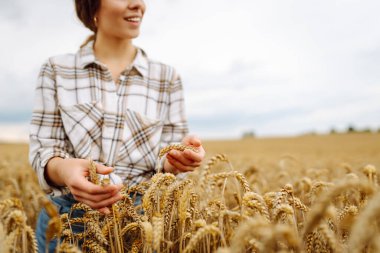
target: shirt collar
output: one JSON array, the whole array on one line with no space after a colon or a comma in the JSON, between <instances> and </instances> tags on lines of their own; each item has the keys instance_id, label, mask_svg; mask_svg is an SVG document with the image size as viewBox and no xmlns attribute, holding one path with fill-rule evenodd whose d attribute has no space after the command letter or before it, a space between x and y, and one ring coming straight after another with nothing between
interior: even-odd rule
<instances>
[{"instance_id":1,"label":"shirt collar","mask_svg":"<svg viewBox=\"0 0 380 253\"><path fill-rule=\"evenodd\" d=\"M94 40L91 40L85 45L81 48L79 50L77 54L78 58L78 63L81 68L86 68L91 64L96 64L100 66L101 68L105 69L106 67L105 65L97 60L94 54L93 48ZM132 64L132 68L134 68L144 77L148 77L148 58L146 54L141 48L137 48L137 53L135 58Z\"/></svg>"}]
</instances>

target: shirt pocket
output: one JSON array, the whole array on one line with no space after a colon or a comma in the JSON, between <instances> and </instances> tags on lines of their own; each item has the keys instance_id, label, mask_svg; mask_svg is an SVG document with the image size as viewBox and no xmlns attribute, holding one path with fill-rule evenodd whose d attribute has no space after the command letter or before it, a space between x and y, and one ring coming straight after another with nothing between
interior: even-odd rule
<instances>
[{"instance_id":1,"label":"shirt pocket","mask_svg":"<svg viewBox=\"0 0 380 253\"><path fill-rule=\"evenodd\" d=\"M129 177L129 179L139 176L148 172L154 170L157 157L159 150L159 145L161 138L163 126L163 121L159 119L149 117L145 115L130 109L127 109L125 113L125 124L122 143L117 160L118 164L126 166L132 169L128 173L128 175L122 175L125 177Z\"/></svg>"},{"instance_id":2,"label":"shirt pocket","mask_svg":"<svg viewBox=\"0 0 380 253\"><path fill-rule=\"evenodd\" d=\"M103 112L101 104L97 101L78 104L67 106L60 106L61 116L65 131L74 148L74 153L77 158L87 158L100 156L99 155L101 148L101 143L103 120Z\"/></svg>"}]
</instances>

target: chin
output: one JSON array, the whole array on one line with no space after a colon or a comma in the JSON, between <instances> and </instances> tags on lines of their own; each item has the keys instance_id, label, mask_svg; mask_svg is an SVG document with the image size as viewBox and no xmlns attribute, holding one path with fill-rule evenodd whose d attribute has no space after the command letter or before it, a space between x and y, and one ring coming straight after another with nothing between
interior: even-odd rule
<instances>
[{"instance_id":1,"label":"chin","mask_svg":"<svg viewBox=\"0 0 380 253\"><path fill-rule=\"evenodd\" d=\"M135 33L137 34L126 34L118 37L121 39L134 39L138 37L139 35L139 33Z\"/></svg>"}]
</instances>

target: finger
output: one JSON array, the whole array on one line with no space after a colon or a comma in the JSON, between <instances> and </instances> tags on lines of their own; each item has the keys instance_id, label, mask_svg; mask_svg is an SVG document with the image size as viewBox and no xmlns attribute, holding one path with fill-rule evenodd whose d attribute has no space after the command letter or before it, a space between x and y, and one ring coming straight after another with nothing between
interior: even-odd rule
<instances>
[{"instance_id":1,"label":"finger","mask_svg":"<svg viewBox=\"0 0 380 253\"><path fill-rule=\"evenodd\" d=\"M185 137L184 138L182 142L186 145L190 145L196 147L200 147L201 145L201 141L197 136L193 135L188 135Z\"/></svg>"},{"instance_id":2,"label":"finger","mask_svg":"<svg viewBox=\"0 0 380 253\"><path fill-rule=\"evenodd\" d=\"M195 161L187 159L183 154L183 152L174 150L173 150L169 152L168 156L170 156L175 159L182 163L183 165L187 166L193 163Z\"/></svg>"},{"instance_id":3,"label":"finger","mask_svg":"<svg viewBox=\"0 0 380 253\"><path fill-rule=\"evenodd\" d=\"M98 203L97 201L98 209L100 205L101 209L103 207L111 206L113 204L122 199L123 199L122 195L119 193L110 198L99 202Z\"/></svg>"},{"instance_id":4,"label":"finger","mask_svg":"<svg viewBox=\"0 0 380 253\"><path fill-rule=\"evenodd\" d=\"M191 150L185 150L183 153L184 157L185 157L190 160L191 160L195 163L199 164L200 165L201 161L202 163L203 157L200 153L195 152Z\"/></svg>"},{"instance_id":5,"label":"finger","mask_svg":"<svg viewBox=\"0 0 380 253\"><path fill-rule=\"evenodd\" d=\"M190 160L185 157L184 157L182 152L177 152L180 154L176 154L176 156L175 157L169 154L168 157L174 160L176 160L184 166L187 166L194 167L194 168L199 166L199 163L195 162L192 160Z\"/></svg>"},{"instance_id":6,"label":"finger","mask_svg":"<svg viewBox=\"0 0 380 253\"><path fill-rule=\"evenodd\" d=\"M79 196L74 196L74 197L77 201L82 202L94 209L100 209L109 206L122 199L121 193L116 195L106 200L100 201L101 202L96 202L83 198Z\"/></svg>"},{"instance_id":7,"label":"finger","mask_svg":"<svg viewBox=\"0 0 380 253\"><path fill-rule=\"evenodd\" d=\"M87 199L94 202L100 202L107 199L111 198L113 196L118 193L118 191L114 191L109 193L101 194L89 194L89 193L78 190L79 189L72 188L71 191L72 194L82 198L85 199Z\"/></svg>"},{"instance_id":8,"label":"finger","mask_svg":"<svg viewBox=\"0 0 380 253\"><path fill-rule=\"evenodd\" d=\"M80 191L87 192L85 193L92 194L104 194L112 192L116 190L120 190L122 188L118 185L110 185L102 186L94 184L90 182L85 178L83 177L84 178L79 178L74 182L70 185L74 188Z\"/></svg>"},{"instance_id":9,"label":"finger","mask_svg":"<svg viewBox=\"0 0 380 253\"><path fill-rule=\"evenodd\" d=\"M107 207L102 208L98 209L99 212L105 214L106 214L106 215L111 213L109 208Z\"/></svg>"},{"instance_id":10,"label":"finger","mask_svg":"<svg viewBox=\"0 0 380 253\"><path fill-rule=\"evenodd\" d=\"M181 163L177 160L169 156L168 155L167 159L170 164L175 167L176 170L183 172L193 171L195 168L188 166L186 166Z\"/></svg>"},{"instance_id":11,"label":"finger","mask_svg":"<svg viewBox=\"0 0 380 253\"><path fill-rule=\"evenodd\" d=\"M96 172L100 174L106 175L112 172L113 172L114 168L105 166L105 165L99 163L95 163L96 165L96 170L97 170Z\"/></svg>"},{"instance_id":12,"label":"finger","mask_svg":"<svg viewBox=\"0 0 380 253\"><path fill-rule=\"evenodd\" d=\"M83 203L87 205L93 209L97 209L95 208L97 207L93 206L95 202L88 200L79 196L73 194L74 199L79 202Z\"/></svg>"},{"instance_id":13,"label":"finger","mask_svg":"<svg viewBox=\"0 0 380 253\"><path fill-rule=\"evenodd\" d=\"M200 147L202 144L200 139L194 136L189 140L191 145L196 147Z\"/></svg>"}]
</instances>

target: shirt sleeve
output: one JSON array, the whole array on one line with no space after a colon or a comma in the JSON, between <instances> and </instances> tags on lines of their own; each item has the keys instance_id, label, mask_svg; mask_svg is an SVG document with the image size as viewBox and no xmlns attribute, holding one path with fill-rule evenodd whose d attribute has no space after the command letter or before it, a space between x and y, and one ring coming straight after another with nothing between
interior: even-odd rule
<instances>
[{"instance_id":1,"label":"shirt sleeve","mask_svg":"<svg viewBox=\"0 0 380 253\"><path fill-rule=\"evenodd\" d=\"M170 83L169 94L168 110L167 116L164 122L160 146L160 150L166 146L171 144L180 143L184 137L188 134L188 124L185 112L184 94L182 82L181 77L173 70L173 77ZM161 160L161 168L163 168L165 158Z\"/></svg>"},{"instance_id":2,"label":"shirt sleeve","mask_svg":"<svg viewBox=\"0 0 380 253\"><path fill-rule=\"evenodd\" d=\"M30 142L29 157L29 161L36 173L40 185L45 192L54 195L61 195L63 188L58 188L51 185L46 180L44 171L47 163L51 158L56 157L68 158L69 156L65 146L66 135L63 126L57 101L57 93L54 70L49 60L46 63L42 65L35 90L35 98L34 105L30 127L30 132L29 136Z\"/></svg>"}]
</instances>

